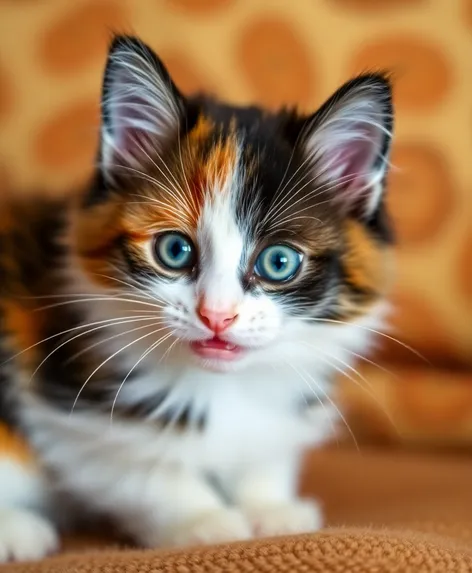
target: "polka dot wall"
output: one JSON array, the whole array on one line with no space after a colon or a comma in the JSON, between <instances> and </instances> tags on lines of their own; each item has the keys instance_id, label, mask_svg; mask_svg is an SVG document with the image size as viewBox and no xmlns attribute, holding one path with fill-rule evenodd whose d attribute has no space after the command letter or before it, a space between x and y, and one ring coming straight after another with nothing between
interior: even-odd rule
<instances>
[{"instance_id":1,"label":"polka dot wall","mask_svg":"<svg viewBox=\"0 0 472 573\"><path fill-rule=\"evenodd\" d=\"M155 48L170 69L182 91L189 92L204 88L237 103L257 101L271 107L296 101L303 109L313 109L351 74L375 67L392 70L397 112L396 141L392 157L389 201L398 232L397 279L392 297L395 309L392 334L439 367L472 367L472 1L463 0L261 0L0 0L0 191L11 187L22 193L38 187L51 194L71 191L84 181L92 168L97 138L100 81L110 30L136 32ZM435 435L427 429L438 419L441 400L448 403L441 424L454 411L469 421L460 425L472 439L472 380L465 375L459 390L443 371L427 385L420 361L405 347L387 340L375 360L398 362L408 369L408 380L396 383L373 367L368 377L377 400L388 413L400 413L401 423L413 436ZM368 398L348 383L344 396L351 404ZM423 412L433 407L428 399L435 400L435 418L425 422ZM415 430L410 419L418 420L424 431Z\"/></svg>"}]
</instances>

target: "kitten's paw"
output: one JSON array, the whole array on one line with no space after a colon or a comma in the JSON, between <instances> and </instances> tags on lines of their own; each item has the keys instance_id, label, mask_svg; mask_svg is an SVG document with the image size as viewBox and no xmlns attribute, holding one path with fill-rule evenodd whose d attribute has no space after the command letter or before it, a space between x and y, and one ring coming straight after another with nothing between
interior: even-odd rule
<instances>
[{"instance_id":1,"label":"kitten's paw","mask_svg":"<svg viewBox=\"0 0 472 573\"><path fill-rule=\"evenodd\" d=\"M54 552L59 547L59 542L57 534L52 524L47 520L41 516L28 510L9 508L0 509L0 563L10 561L24 561L41 559L48 554Z\"/></svg>"},{"instance_id":2,"label":"kitten's paw","mask_svg":"<svg viewBox=\"0 0 472 573\"><path fill-rule=\"evenodd\" d=\"M260 505L249 506L245 508L245 514L251 523L254 537L268 537L280 535L288 535L292 534L313 532L321 528L323 524L322 513L316 502L304 500L295 500L294 502L278 505Z\"/></svg>"},{"instance_id":3,"label":"kitten's paw","mask_svg":"<svg viewBox=\"0 0 472 573\"><path fill-rule=\"evenodd\" d=\"M235 509L222 509L216 512L206 513L171 528L166 532L161 531L160 540L160 545L171 546L187 546L205 544L215 544L247 539L252 538L252 533L250 524L242 513Z\"/></svg>"}]
</instances>

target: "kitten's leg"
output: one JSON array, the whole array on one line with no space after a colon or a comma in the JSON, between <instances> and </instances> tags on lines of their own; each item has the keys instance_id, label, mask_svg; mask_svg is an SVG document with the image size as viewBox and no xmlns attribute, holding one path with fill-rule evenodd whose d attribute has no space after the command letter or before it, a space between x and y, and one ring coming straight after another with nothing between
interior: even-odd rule
<instances>
[{"instance_id":1,"label":"kitten's leg","mask_svg":"<svg viewBox=\"0 0 472 573\"><path fill-rule=\"evenodd\" d=\"M58 548L58 539L55 529L48 519L42 516L39 509L45 505L45 492L39 470L30 456L24 443L7 426L0 423L0 563L11 560L18 561L39 559Z\"/></svg>"},{"instance_id":2,"label":"kitten's leg","mask_svg":"<svg viewBox=\"0 0 472 573\"><path fill-rule=\"evenodd\" d=\"M285 534L291 534L315 531L322 526L322 515L318 504L313 500L304 500L297 497L298 459L294 457L279 462L253 468L245 473L243 477L235 485L233 492L235 501L251 522L253 534L258 537L267 537Z\"/></svg>"},{"instance_id":3,"label":"kitten's leg","mask_svg":"<svg viewBox=\"0 0 472 573\"><path fill-rule=\"evenodd\" d=\"M216 491L203 477L175 468L160 467L153 475L148 475L145 487L140 479L130 488L124 484L127 489L126 511L120 515L120 520L129 533L142 545L149 547L162 546L181 546L208 543L216 543L251 538L251 528L245 516L240 510L226 506ZM121 508L125 500L121 494Z\"/></svg>"}]
</instances>

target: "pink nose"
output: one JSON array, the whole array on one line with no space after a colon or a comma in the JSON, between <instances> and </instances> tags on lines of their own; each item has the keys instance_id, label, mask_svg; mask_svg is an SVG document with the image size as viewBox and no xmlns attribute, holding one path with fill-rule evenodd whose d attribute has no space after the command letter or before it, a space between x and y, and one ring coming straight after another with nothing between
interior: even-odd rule
<instances>
[{"instance_id":1,"label":"pink nose","mask_svg":"<svg viewBox=\"0 0 472 573\"><path fill-rule=\"evenodd\" d=\"M210 309L203 304L201 304L197 311L201 321L210 329L216 333L214 334L218 334L229 328L234 323L238 316L238 315L234 310L216 310Z\"/></svg>"}]
</instances>

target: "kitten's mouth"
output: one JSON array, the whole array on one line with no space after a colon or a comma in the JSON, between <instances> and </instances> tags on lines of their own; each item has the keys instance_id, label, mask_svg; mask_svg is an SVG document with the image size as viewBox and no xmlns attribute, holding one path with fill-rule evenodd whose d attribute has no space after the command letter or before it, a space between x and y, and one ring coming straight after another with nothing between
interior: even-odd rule
<instances>
[{"instance_id":1,"label":"kitten's mouth","mask_svg":"<svg viewBox=\"0 0 472 573\"><path fill-rule=\"evenodd\" d=\"M230 361L240 358L244 351L243 347L239 346L216 337L201 341L195 341L190 343L190 347L194 353L203 358Z\"/></svg>"}]
</instances>

